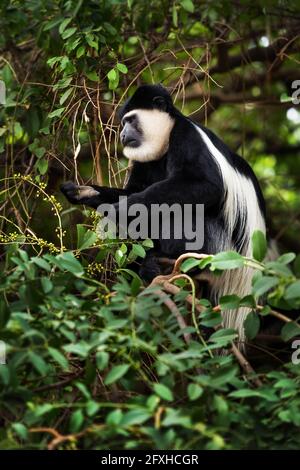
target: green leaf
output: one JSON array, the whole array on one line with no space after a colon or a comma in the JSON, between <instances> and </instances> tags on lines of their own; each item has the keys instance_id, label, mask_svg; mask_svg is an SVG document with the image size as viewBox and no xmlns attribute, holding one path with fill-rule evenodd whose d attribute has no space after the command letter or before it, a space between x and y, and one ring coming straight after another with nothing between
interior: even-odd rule
<instances>
[{"instance_id":1,"label":"green leaf","mask_svg":"<svg viewBox=\"0 0 300 470\"><path fill-rule=\"evenodd\" d=\"M61 23L61 17L59 17L61 16L57 17L46 23L44 27L43 26L43 31L47 31L54 28L56 26L60 23Z\"/></svg>"},{"instance_id":2,"label":"green leaf","mask_svg":"<svg viewBox=\"0 0 300 470\"><path fill-rule=\"evenodd\" d=\"M289 277L293 275L292 272L289 267L284 264L280 263L277 261L273 261L265 264L266 269L274 271L277 274L275 275Z\"/></svg>"},{"instance_id":3,"label":"green leaf","mask_svg":"<svg viewBox=\"0 0 300 470\"><path fill-rule=\"evenodd\" d=\"M194 4L192 0L181 0L181 4L184 9L185 10L190 13L194 13Z\"/></svg>"},{"instance_id":4,"label":"green leaf","mask_svg":"<svg viewBox=\"0 0 300 470\"><path fill-rule=\"evenodd\" d=\"M77 49L76 54L76 58L78 58L78 59L83 56L85 52L85 47L83 46L81 46Z\"/></svg>"},{"instance_id":5,"label":"green leaf","mask_svg":"<svg viewBox=\"0 0 300 470\"><path fill-rule=\"evenodd\" d=\"M269 276L263 276L256 280L253 285L253 293L256 297L260 297L261 296L277 285L279 281L278 278Z\"/></svg>"},{"instance_id":6,"label":"green leaf","mask_svg":"<svg viewBox=\"0 0 300 470\"><path fill-rule=\"evenodd\" d=\"M86 408L87 415L91 417L91 416L95 415L100 408L100 406L96 401L92 400L88 401Z\"/></svg>"},{"instance_id":7,"label":"green leaf","mask_svg":"<svg viewBox=\"0 0 300 470\"><path fill-rule=\"evenodd\" d=\"M89 353L90 347L89 345L82 341L81 342L68 344L63 346L63 349L67 352L72 353L81 357L86 358Z\"/></svg>"},{"instance_id":8,"label":"green leaf","mask_svg":"<svg viewBox=\"0 0 300 470\"><path fill-rule=\"evenodd\" d=\"M69 426L69 428L72 433L76 433L77 432L81 429L84 419L83 413L82 410L78 409L79 410L74 411L71 416Z\"/></svg>"},{"instance_id":9,"label":"green leaf","mask_svg":"<svg viewBox=\"0 0 300 470\"><path fill-rule=\"evenodd\" d=\"M142 424L146 421L151 418L151 414L147 410L141 409L133 409L135 410L131 410L124 414L123 418L119 424L119 426L125 426L123 427Z\"/></svg>"},{"instance_id":10,"label":"green leaf","mask_svg":"<svg viewBox=\"0 0 300 470\"><path fill-rule=\"evenodd\" d=\"M179 426L185 428L190 429L192 425L191 421L191 417L186 414L183 409L181 409L167 408L165 417L162 422L162 425L167 427L168 426Z\"/></svg>"},{"instance_id":11,"label":"green leaf","mask_svg":"<svg viewBox=\"0 0 300 470\"><path fill-rule=\"evenodd\" d=\"M35 144L37 143L32 143L34 144L29 145L29 149L33 154L37 156L37 158L42 158L46 151L47 150L43 147L40 147Z\"/></svg>"},{"instance_id":12,"label":"green leaf","mask_svg":"<svg viewBox=\"0 0 300 470\"><path fill-rule=\"evenodd\" d=\"M214 256L211 262L211 267L214 269L218 269L223 270L240 268L244 266L244 261L243 257L239 254L233 251L229 251L225 252L222 252Z\"/></svg>"},{"instance_id":13,"label":"green leaf","mask_svg":"<svg viewBox=\"0 0 300 470\"><path fill-rule=\"evenodd\" d=\"M292 321L287 323L283 326L283 327L281 331L281 336L283 340L283 341L287 342L288 341L292 338L296 336L300 336L300 326L296 323Z\"/></svg>"},{"instance_id":14,"label":"green leaf","mask_svg":"<svg viewBox=\"0 0 300 470\"><path fill-rule=\"evenodd\" d=\"M233 340L237 337L237 332L233 329L228 329L222 328L211 335L209 339L210 342L220 343L225 344Z\"/></svg>"},{"instance_id":15,"label":"green leaf","mask_svg":"<svg viewBox=\"0 0 300 470\"><path fill-rule=\"evenodd\" d=\"M181 265L181 271L185 273L190 270L194 268L199 266L200 259L191 258L187 258L189 259L184 260L182 264Z\"/></svg>"},{"instance_id":16,"label":"green leaf","mask_svg":"<svg viewBox=\"0 0 300 470\"><path fill-rule=\"evenodd\" d=\"M119 267L121 267L124 263L126 260L126 256L122 251L121 249L117 249L115 253L115 259Z\"/></svg>"},{"instance_id":17,"label":"green leaf","mask_svg":"<svg viewBox=\"0 0 300 470\"><path fill-rule=\"evenodd\" d=\"M53 289L53 284L50 279L46 277L42 277L41 279L41 283L42 287L44 293L47 294Z\"/></svg>"},{"instance_id":18,"label":"green leaf","mask_svg":"<svg viewBox=\"0 0 300 470\"><path fill-rule=\"evenodd\" d=\"M255 299L252 295L248 295L244 297L240 300L240 307L245 307L254 308L256 307L256 303Z\"/></svg>"},{"instance_id":19,"label":"green leaf","mask_svg":"<svg viewBox=\"0 0 300 470\"><path fill-rule=\"evenodd\" d=\"M61 104L59 105L63 105L64 103L68 98L72 92L73 90L72 86L71 88L67 89L63 94L60 99L59 103Z\"/></svg>"},{"instance_id":20,"label":"green leaf","mask_svg":"<svg viewBox=\"0 0 300 470\"><path fill-rule=\"evenodd\" d=\"M108 414L106 419L106 423L111 426L119 426L123 416L123 413L121 409L116 409Z\"/></svg>"},{"instance_id":21,"label":"green leaf","mask_svg":"<svg viewBox=\"0 0 300 470\"><path fill-rule=\"evenodd\" d=\"M152 240L150 239L146 239L142 241L142 246L143 246L147 248L153 248L154 246L154 244Z\"/></svg>"},{"instance_id":22,"label":"green leaf","mask_svg":"<svg viewBox=\"0 0 300 470\"><path fill-rule=\"evenodd\" d=\"M121 252L125 254L127 253L128 249L126 245L127 244L122 243L120 247Z\"/></svg>"},{"instance_id":23,"label":"green leaf","mask_svg":"<svg viewBox=\"0 0 300 470\"><path fill-rule=\"evenodd\" d=\"M193 383L189 383L187 391L188 391L188 395L190 400L193 401L200 397L203 393L203 389L200 385Z\"/></svg>"},{"instance_id":24,"label":"green leaf","mask_svg":"<svg viewBox=\"0 0 300 470\"><path fill-rule=\"evenodd\" d=\"M20 423L13 423L12 425L12 429L16 432L20 439L26 440L28 436L28 431L24 424Z\"/></svg>"},{"instance_id":25,"label":"green leaf","mask_svg":"<svg viewBox=\"0 0 300 470\"><path fill-rule=\"evenodd\" d=\"M28 357L34 367L40 374L41 375L46 375L47 371L48 371L48 367L43 358L39 355L32 351L29 351L28 353Z\"/></svg>"},{"instance_id":26,"label":"green leaf","mask_svg":"<svg viewBox=\"0 0 300 470\"><path fill-rule=\"evenodd\" d=\"M206 268L209 264L211 264L212 259L213 261L213 256L211 255L209 256L208 256L201 260L199 260L199 268L202 269Z\"/></svg>"},{"instance_id":27,"label":"green leaf","mask_svg":"<svg viewBox=\"0 0 300 470\"><path fill-rule=\"evenodd\" d=\"M99 47L98 41L97 41L93 35L89 34L86 35L86 40L89 46L97 51L98 51Z\"/></svg>"},{"instance_id":28,"label":"green leaf","mask_svg":"<svg viewBox=\"0 0 300 470\"><path fill-rule=\"evenodd\" d=\"M298 280L294 282L287 287L285 292L284 297L286 300L290 300L299 299L300 301L300 280Z\"/></svg>"},{"instance_id":29,"label":"green leaf","mask_svg":"<svg viewBox=\"0 0 300 470\"><path fill-rule=\"evenodd\" d=\"M278 263L287 264L288 264L295 260L296 256L296 254L291 252L287 253L286 253L280 256L277 260Z\"/></svg>"},{"instance_id":30,"label":"green leaf","mask_svg":"<svg viewBox=\"0 0 300 470\"><path fill-rule=\"evenodd\" d=\"M53 404L49 403L44 403L44 404L36 406L35 405L34 412L35 416L40 417L53 410L54 407Z\"/></svg>"},{"instance_id":31,"label":"green leaf","mask_svg":"<svg viewBox=\"0 0 300 470\"><path fill-rule=\"evenodd\" d=\"M36 162L36 166L40 174L42 175L46 174L46 173L48 169L48 162L45 158L41 158Z\"/></svg>"},{"instance_id":32,"label":"green leaf","mask_svg":"<svg viewBox=\"0 0 300 470\"><path fill-rule=\"evenodd\" d=\"M84 397L88 400L92 399L91 398L91 395L85 384L81 382L76 382L75 384L76 386L80 391Z\"/></svg>"},{"instance_id":33,"label":"green leaf","mask_svg":"<svg viewBox=\"0 0 300 470\"><path fill-rule=\"evenodd\" d=\"M142 285L142 281L138 277L134 277L131 282L131 294L136 297L139 292Z\"/></svg>"},{"instance_id":34,"label":"green leaf","mask_svg":"<svg viewBox=\"0 0 300 470\"><path fill-rule=\"evenodd\" d=\"M115 81L117 77L117 73L115 69L111 69L107 74L107 76L110 82L111 81Z\"/></svg>"},{"instance_id":35,"label":"green leaf","mask_svg":"<svg viewBox=\"0 0 300 470\"><path fill-rule=\"evenodd\" d=\"M118 380L125 375L129 368L129 365L127 364L121 364L123 365L118 365L113 367L107 375L104 381L105 385L110 385Z\"/></svg>"},{"instance_id":36,"label":"green leaf","mask_svg":"<svg viewBox=\"0 0 300 470\"><path fill-rule=\"evenodd\" d=\"M55 117L60 117L63 112L66 109L63 107L60 108L55 110L48 115L48 118L51 119Z\"/></svg>"},{"instance_id":37,"label":"green leaf","mask_svg":"<svg viewBox=\"0 0 300 470\"><path fill-rule=\"evenodd\" d=\"M50 355L62 368L62 369L67 371L69 369L69 365L68 361L63 354L61 354L58 350L51 347L48 347L48 351Z\"/></svg>"},{"instance_id":38,"label":"green leaf","mask_svg":"<svg viewBox=\"0 0 300 470\"><path fill-rule=\"evenodd\" d=\"M236 295L226 295L221 297L220 302L221 310L233 309L237 309L239 306L240 302L240 298Z\"/></svg>"},{"instance_id":39,"label":"green leaf","mask_svg":"<svg viewBox=\"0 0 300 470\"><path fill-rule=\"evenodd\" d=\"M64 40L67 39L73 35L77 30L77 28L75 27L74 27L66 29L62 34L62 37Z\"/></svg>"},{"instance_id":40,"label":"green leaf","mask_svg":"<svg viewBox=\"0 0 300 470\"><path fill-rule=\"evenodd\" d=\"M88 230L81 224L77 224L76 229L77 227L77 246L78 250L82 250L84 249L91 248L97 240L97 236L96 232L93 231L88 229Z\"/></svg>"},{"instance_id":41,"label":"green leaf","mask_svg":"<svg viewBox=\"0 0 300 470\"><path fill-rule=\"evenodd\" d=\"M109 354L105 351L100 351L96 353L96 363L99 370L101 371L107 367L109 358Z\"/></svg>"},{"instance_id":42,"label":"green leaf","mask_svg":"<svg viewBox=\"0 0 300 470\"><path fill-rule=\"evenodd\" d=\"M119 73L118 69L112 69L108 72L107 76L109 81L109 89L113 90L117 88L119 81Z\"/></svg>"},{"instance_id":43,"label":"green leaf","mask_svg":"<svg viewBox=\"0 0 300 470\"><path fill-rule=\"evenodd\" d=\"M72 19L72 17L69 17L62 21L62 22L59 27L59 33L61 34L63 33L65 29L71 21Z\"/></svg>"},{"instance_id":44,"label":"green leaf","mask_svg":"<svg viewBox=\"0 0 300 470\"><path fill-rule=\"evenodd\" d=\"M86 72L86 76L92 81L97 82L99 81L99 76L97 72L95 71L89 71L91 72Z\"/></svg>"},{"instance_id":45,"label":"green leaf","mask_svg":"<svg viewBox=\"0 0 300 470\"><path fill-rule=\"evenodd\" d=\"M247 316L244 322L245 333L248 339L253 340L251 339L255 338L259 330L260 326L260 319L256 312L250 312Z\"/></svg>"},{"instance_id":46,"label":"green leaf","mask_svg":"<svg viewBox=\"0 0 300 470\"><path fill-rule=\"evenodd\" d=\"M213 375L211 381L212 386L217 387L219 387L227 383L230 383L237 375L238 371L238 367L234 364L235 365L231 365L220 367Z\"/></svg>"},{"instance_id":47,"label":"green leaf","mask_svg":"<svg viewBox=\"0 0 300 470\"><path fill-rule=\"evenodd\" d=\"M222 321L222 316L220 312L206 311L208 312L205 312L201 313L200 322L201 325L207 327L213 327L221 325Z\"/></svg>"},{"instance_id":48,"label":"green leaf","mask_svg":"<svg viewBox=\"0 0 300 470\"><path fill-rule=\"evenodd\" d=\"M80 43L81 43L82 37L83 36L78 37L78 34L76 38L73 37L72 40L67 42L66 47L67 52L70 54L70 52L76 50ZM70 70L71 72L71 68L72 68L76 69L72 63Z\"/></svg>"},{"instance_id":49,"label":"green leaf","mask_svg":"<svg viewBox=\"0 0 300 470\"><path fill-rule=\"evenodd\" d=\"M300 255L299 253L296 257L296 258L293 264L293 268L295 273L297 277L300 277Z\"/></svg>"},{"instance_id":50,"label":"green leaf","mask_svg":"<svg viewBox=\"0 0 300 470\"><path fill-rule=\"evenodd\" d=\"M139 257L144 258L145 258L146 254L146 252L144 248L141 245L135 244L132 245L132 250L133 254Z\"/></svg>"},{"instance_id":51,"label":"green leaf","mask_svg":"<svg viewBox=\"0 0 300 470\"><path fill-rule=\"evenodd\" d=\"M49 272L51 271L51 267L49 263L44 259L40 257L33 257L32 256L31 261L41 268Z\"/></svg>"},{"instance_id":52,"label":"green leaf","mask_svg":"<svg viewBox=\"0 0 300 470\"><path fill-rule=\"evenodd\" d=\"M274 388L292 389L296 390L297 388L297 384L294 380L287 378L280 380L274 384Z\"/></svg>"},{"instance_id":53,"label":"green leaf","mask_svg":"<svg viewBox=\"0 0 300 470\"><path fill-rule=\"evenodd\" d=\"M51 58L47 60L47 66L48 64L50 68L53 68L55 64L59 62L61 59L61 57L57 56L59 57L51 57Z\"/></svg>"},{"instance_id":54,"label":"green leaf","mask_svg":"<svg viewBox=\"0 0 300 470\"><path fill-rule=\"evenodd\" d=\"M242 389L240 390L234 391L229 394L229 396L237 398L258 397L260 396L260 393L258 391L249 389Z\"/></svg>"},{"instance_id":55,"label":"green leaf","mask_svg":"<svg viewBox=\"0 0 300 470\"><path fill-rule=\"evenodd\" d=\"M117 63L117 68L121 73L126 74L128 71L128 69L126 65L121 63Z\"/></svg>"},{"instance_id":56,"label":"green leaf","mask_svg":"<svg viewBox=\"0 0 300 470\"><path fill-rule=\"evenodd\" d=\"M53 88L56 90L64 89L65 88L69 87L73 79L72 75L71 77L69 76L70 77L65 77L56 82L56 83Z\"/></svg>"},{"instance_id":57,"label":"green leaf","mask_svg":"<svg viewBox=\"0 0 300 470\"><path fill-rule=\"evenodd\" d=\"M166 386L163 384L159 383L155 383L153 387L154 390L157 395L163 399L167 401L171 401L174 400L172 391Z\"/></svg>"},{"instance_id":58,"label":"green leaf","mask_svg":"<svg viewBox=\"0 0 300 470\"><path fill-rule=\"evenodd\" d=\"M269 305L265 305L260 311L259 309L259 315L261 316L265 316L269 314L271 310L270 306Z\"/></svg>"},{"instance_id":59,"label":"green leaf","mask_svg":"<svg viewBox=\"0 0 300 470\"><path fill-rule=\"evenodd\" d=\"M172 19L174 27L177 28L178 26L178 14L177 7L174 3L172 9Z\"/></svg>"},{"instance_id":60,"label":"green leaf","mask_svg":"<svg viewBox=\"0 0 300 470\"><path fill-rule=\"evenodd\" d=\"M260 262L265 258L267 251L267 245L266 238L263 232L259 230L255 230L252 235L252 251L254 259L255 259Z\"/></svg>"},{"instance_id":61,"label":"green leaf","mask_svg":"<svg viewBox=\"0 0 300 470\"><path fill-rule=\"evenodd\" d=\"M62 268L72 273L76 276L81 276L84 274L84 270L82 266L78 260L75 257L73 253L69 251L70 252L65 252L57 256L57 258L59 261Z\"/></svg>"},{"instance_id":62,"label":"green leaf","mask_svg":"<svg viewBox=\"0 0 300 470\"><path fill-rule=\"evenodd\" d=\"M153 413L154 410L157 409L158 406L160 402L159 396L158 398L157 396L153 394L149 396L146 402L146 405L149 410Z\"/></svg>"}]
</instances>

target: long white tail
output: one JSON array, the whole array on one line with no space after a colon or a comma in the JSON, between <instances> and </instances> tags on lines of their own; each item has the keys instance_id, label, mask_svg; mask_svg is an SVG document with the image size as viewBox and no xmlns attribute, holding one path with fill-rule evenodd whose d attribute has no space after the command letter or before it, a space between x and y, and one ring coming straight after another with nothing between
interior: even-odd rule
<instances>
[{"instance_id":1,"label":"long white tail","mask_svg":"<svg viewBox=\"0 0 300 470\"><path fill-rule=\"evenodd\" d=\"M196 127L208 149L218 166L223 179L223 183L226 194L223 212L226 230L218 244L223 251L236 249L231 242L234 229L235 229L238 223L241 232L237 235L239 242L239 251L242 255L251 257L252 253L251 238L254 231L259 230L265 234L266 230L264 217L259 206L258 199L252 180L239 172L230 164L226 158L217 148L208 136L205 131L196 126ZM241 269L229 270L223 273L220 277L215 279L212 291L212 295L215 302L219 304L219 300L223 295L230 294L235 294L242 298L251 293L251 284L253 273L251 268L246 267ZM244 307L234 310L229 310L223 313L223 323L225 327L237 329L239 336L239 345L242 349L245 339L243 323L250 309Z\"/></svg>"}]
</instances>

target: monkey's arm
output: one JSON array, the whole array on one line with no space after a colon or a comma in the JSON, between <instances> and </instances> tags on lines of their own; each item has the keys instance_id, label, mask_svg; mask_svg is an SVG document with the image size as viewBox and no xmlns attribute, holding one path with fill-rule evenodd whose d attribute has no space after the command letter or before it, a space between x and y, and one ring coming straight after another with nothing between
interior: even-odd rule
<instances>
[{"instance_id":1,"label":"monkey's arm","mask_svg":"<svg viewBox=\"0 0 300 470\"><path fill-rule=\"evenodd\" d=\"M129 207L133 204L139 203L144 205L149 208L153 204L161 204L166 203L170 205L174 203L187 204L204 204L206 208L211 207L221 202L223 196L222 188L222 184L217 185L213 182L206 180L193 179L178 175L153 184L142 191L134 193L128 196L127 205Z\"/></svg>"},{"instance_id":2,"label":"monkey's arm","mask_svg":"<svg viewBox=\"0 0 300 470\"><path fill-rule=\"evenodd\" d=\"M134 164L131 170L129 178L125 189L112 188L95 185L81 186L69 181L61 185L60 189L71 204L83 204L96 209L101 203L110 204L119 203L119 196L128 196L133 193L141 191L145 186L145 178L147 174L143 166Z\"/></svg>"},{"instance_id":3,"label":"monkey's arm","mask_svg":"<svg viewBox=\"0 0 300 470\"><path fill-rule=\"evenodd\" d=\"M63 193L70 203L75 204L83 204L96 209L100 204L105 203L116 203L119 201L119 197L131 194L131 192L127 189L121 189L105 187L101 187L96 185L91 185L87 186L77 185L72 182L67 182L62 184L60 188Z\"/></svg>"}]
</instances>

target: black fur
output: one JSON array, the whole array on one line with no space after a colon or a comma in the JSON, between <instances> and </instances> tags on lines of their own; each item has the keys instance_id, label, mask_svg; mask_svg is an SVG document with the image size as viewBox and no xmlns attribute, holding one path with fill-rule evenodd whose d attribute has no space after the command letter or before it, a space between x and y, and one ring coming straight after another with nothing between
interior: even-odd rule
<instances>
[{"instance_id":1,"label":"black fur","mask_svg":"<svg viewBox=\"0 0 300 470\"><path fill-rule=\"evenodd\" d=\"M92 186L99 194L89 198L81 199L76 196L77 187L72 183L66 183L60 188L70 202L77 204L84 204L96 208L103 203L112 203L118 211L118 200L120 195L128 195L128 206L135 203L142 203L148 207L154 203L205 204L205 222L204 245L200 252L215 253L220 249L219 243L220 235L225 228L221 210L225 197L222 179L216 163L191 120L180 113L173 105L169 93L161 86L146 85L139 88L135 93L125 104L119 114L121 119L128 112L135 109L153 109L157 108L168 112L174 118L175 123L170 136L168 151L160 160L148 162L134 162L129 180L125 189L120 189ZM170 240L160 239L155 241L155 248L148 253L140 272L143 278L149 281L159 272L159 266L155 260L157 256L165 256L175 258L185 251L185 240L176 240L172 238ZM258 182L251 168L242 158L230 151L228 147L214 134L206 128L200 126L207 134L213 143L236 170L252 180L262 213L265 213L264 200ZM233 246L239 249L238 230L233 235Z\"/></svg>"}]
</instances>

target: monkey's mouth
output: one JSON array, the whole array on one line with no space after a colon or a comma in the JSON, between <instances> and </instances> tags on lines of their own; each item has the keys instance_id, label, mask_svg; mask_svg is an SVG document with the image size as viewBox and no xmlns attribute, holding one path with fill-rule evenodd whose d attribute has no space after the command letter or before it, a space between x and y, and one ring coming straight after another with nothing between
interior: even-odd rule
<instances>
[{"instance_id":1,"label":"monkey's mouth","mask_svg":"<svg viewBox=\"0 0 300 470\"><path fill-rule=\"evenodd\" d=\"M132 147L134 148L139 146L139 144L137 140L135 139L130 139L123 143L124 147Z\"/></svg>"}]
</instances>

